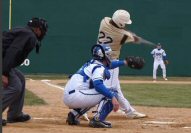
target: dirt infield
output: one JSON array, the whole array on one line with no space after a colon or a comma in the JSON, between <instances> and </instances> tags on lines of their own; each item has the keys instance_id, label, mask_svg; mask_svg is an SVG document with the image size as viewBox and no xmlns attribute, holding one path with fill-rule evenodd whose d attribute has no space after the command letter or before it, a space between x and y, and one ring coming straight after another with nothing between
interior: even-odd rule
<instances>
[{"instance_id":1,"label":"dirt infield","mask_svg":"<svg viewBox=\"0 0 191 133\"><path fill-rule=\"evenodd\" d=\"M108 120L112 122L113 128L109 129L100 129L88 128L88 121L81 121L81 126L68 126L65 121L68 113L69 109L63 104L62 99L63 90L60 89L55 86L51 86L39 80L27 80L27 88L45 100L49 105L37 106L25 106L23 111L29 113L33 117L31 121L24 123L9 124L5 127L3 127L3 133L63 133L89 133L93 132L98 133L104 132L105 133L114 133L118 132L123 133L179 133L191 133L191 109L181 108L166 108L148 107L144 107L134 106L138 111L146 113L149 117L148 118L132 120L127 118L123 115L119 113L113 113L109 116ZM54 80L49 83L60 84L66 82L62 80ZM140 83L144 81L134 81L130 83ZM145 81L145 83L153 83L149 81ZM93 116L90 112L88 116ZM191 84L190 81L186 83ZM175 83L180 83L176 81Z\"/></svg>"}]
</instances>

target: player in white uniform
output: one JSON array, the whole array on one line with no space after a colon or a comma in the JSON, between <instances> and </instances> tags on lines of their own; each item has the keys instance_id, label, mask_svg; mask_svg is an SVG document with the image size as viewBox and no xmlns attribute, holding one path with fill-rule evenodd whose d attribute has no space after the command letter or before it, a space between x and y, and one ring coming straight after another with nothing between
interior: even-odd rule
<instances>
[{"instance_id":1,"label":"player in white uniform","mask_svg":"<svg viewBox=\"0 0 191 133\"><path fill-rule=\"evenodd\" d=\"M162 48L160 44L159 45L158 43L157 48L156 48L151 51L151 55L152 54L154 59L153 68L153 81L155 82L157 78L156 75L157 75L157 71L159 64L162 70L163 76L164 81L165 80L169 80L166 78L166 68L165 64L168 64L168 61L166 56L167 56L165 52Z\"/></svg>"},{"instance_id":2,"label":"player in white uniform","mask_svg":"<svg viewBox=\"0 0 191 133\"><path fill-rule=\"evenodd\" d=\"M132 22L130 18L130 14L127 11L123 10L118 10L113 14L112 18L108 17L103 18L100 24L99 33L97 42L98 44L105 43L109 44L112 50L112 60L118 60L120 55L120 51L123 44L127 43L132 42L140 43L139 37L135 36L135 34L130 32L126 30L125 29L126 24L131 24ZM146 115L138 112L131 106L129 102L124 96L121 90L119 79L119 68L114 68L116 69L110 70L111 78L108 80L107 80L104 82L107 87L117 89L118 93L118 99L120 104L121 110L123 110L127 117L130 118L141 118L146 117Z\"/></svg>"},{"instance_id":3,"label":"player in white uniform","mask_svg":"<svg viewBox=\"0 0 191 133\"><path fill-rule=\"evenodd\" d=\"M112 110L117 111L119 108L119 104L117 98L118 96L117 91L111 89L107 87L102 83L106 79L110 79L110 72L107 70L128 64L126 60L120 61L111 62L111 49L109 45L103 44L105 45L95 45L92 47L92 51L93 59L84 64L78 71L77 73L73 75L69 81L67 83L64 90L64 103L72 110L68 113L67 122L70 125L78 125L79 123L79 117L81 116L85 113L91 108L99 104L97 110L97 112L91 121L90 120L89 126L94 127L109 128L111 127L111 123L105 121L105 120L108 115Z\"/></svg>"}]
</instances>

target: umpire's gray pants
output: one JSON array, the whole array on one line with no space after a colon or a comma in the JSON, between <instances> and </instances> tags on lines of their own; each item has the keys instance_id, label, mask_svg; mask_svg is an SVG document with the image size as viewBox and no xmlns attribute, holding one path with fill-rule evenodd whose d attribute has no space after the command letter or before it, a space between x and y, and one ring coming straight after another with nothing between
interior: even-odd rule
<instances>
[{"instance_id":1,"label":"umpire's gray pants","mask_svg":"<svg viewBox=\"0 0 191 133\"><path fill-rule=\"evenodd\" d=\"M15 69L11 69L8 80L9 80L8 86L5 88L3 88L2 106L2 111L4 111L7 107L9 108L7 114L7 119L12 119L18 117L20 115L22 115L22 111L24 102L25 90L25 78L23 74L19 70L14 68Z\"/></svg>"}]
</instances>

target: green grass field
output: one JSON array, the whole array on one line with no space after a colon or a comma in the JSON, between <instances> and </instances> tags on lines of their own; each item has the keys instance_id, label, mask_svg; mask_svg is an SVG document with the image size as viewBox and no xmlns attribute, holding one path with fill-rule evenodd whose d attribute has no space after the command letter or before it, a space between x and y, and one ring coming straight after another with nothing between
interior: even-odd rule
<instances>
[{"instance_id":1,"label":"green grass field","mask_svg":"<svg viewBox=\"0 0 191 133\"><path fill-rule=\"evenodd\" d=\"M191 108L191 85L189 84L160 84L156 83L146 84L134 84L130 83L132 84L121 84L122 90L124 93L125 97L129 100L131 104L135 105L148 106L171 107L180 107ZM67 79L68 75L57 75L51 74L53 75L28 75L25 77L34 79L36 80L47 79L53 80L56 79ZM24 102L28 105L36 105L45 104L45 102L41 99L36 96L32 93L27 91L26 98L26 102ZM151 81L153 77L149 76L120 76L121 81L122 80L140 80ZM191 77L169 77L169 81L191 81ZM62 85L62 86L66 83L61 83L57 85ZM159 80L163 80L160 77Z\"/></svg>"},{"instance_id":2,"label":"green grass field","mask_svg":"<svg viewBox=\"0 0 191 133\"><path fill-rule=\"evenodd\" d=\"M43 105L47 103L42 99L35 95L35 94L28 90L26 90L25 99L25 105Z\"/></svg>"},{"instance_id":3,"label":"green grass field","mask_svg":"<svg viewBox=\"0 0 191 133\"><path fill-rule=\"evenodd\" d=\"M125 96L129 100L131 104L136 105L151 106L170 107L180 107L191 108L191 85L185 85L177 84L179 85L167 84L122 84L121 86Z\"/></svg>"}]
</instances>

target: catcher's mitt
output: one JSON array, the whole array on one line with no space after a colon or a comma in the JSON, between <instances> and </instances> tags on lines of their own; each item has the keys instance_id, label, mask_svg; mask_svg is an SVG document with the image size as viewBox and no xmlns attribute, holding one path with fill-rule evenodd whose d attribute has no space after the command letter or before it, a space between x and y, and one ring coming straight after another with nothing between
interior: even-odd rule
<instances>
[{"instance_id":1,"label":"catcher's mitt","mask_svg":"<svg viewBox=\"0 0 191 133\"><path fill-rule=\"evenodd\" d=\"M126 59L128 66L133 69L142 69L144 66L145 62L143 58L141 57L136 56L138 57L130 56L128 56Z\"/></svg>"}]
</instances>

